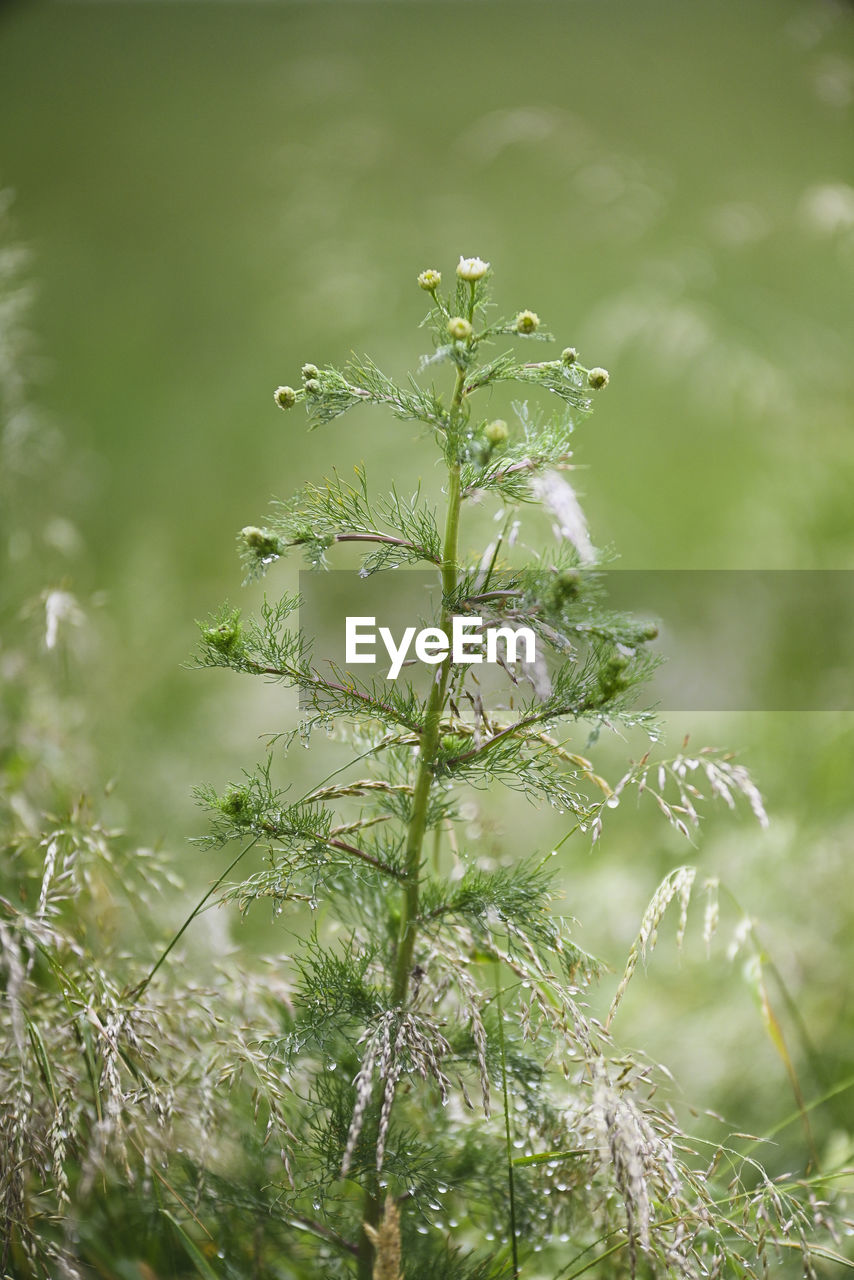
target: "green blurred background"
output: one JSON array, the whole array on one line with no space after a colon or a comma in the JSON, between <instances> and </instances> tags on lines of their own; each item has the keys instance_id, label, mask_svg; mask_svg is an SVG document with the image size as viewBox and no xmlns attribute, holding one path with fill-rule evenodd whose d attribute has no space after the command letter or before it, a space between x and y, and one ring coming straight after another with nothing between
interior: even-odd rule
<instances>
[{"instance_id":1,"label":"green blurred background","mask_svg":"<svg viewBox=\"0 0 854 1280\"><path fill-rule=\"evenodd\" d=\"M414 365L424 346L416 273L428 265L450 273L460 252L490 259L502 308L534 307L559 338L610 369L613 383L577 439L578 480L597 545L614 544L628 568L854 568L852 290L854 279L854 9L811 0L547 2L84 3L74 0L0 8L0 185L14 189L14 234L31 248L39 419L18 450L19 480L6 519L5 603L59 584L73 590L93 626L69 629L60 676L77 701L90 789L117 780L110 811L142 842L166 843L189 887L173 906L178 919L210 869L184 842L204 824L189 796L193 783L234 777L261 754L257 735L294 723L288 696L218 673L185 671L195 622L226 598L257 603L259 590L242 590L232 535L303 481L364 460L377 483L438 486L430 448L401 423L358 414L311 436L272 404L275 385L296 380L303 360L335 363L366 349L392 374ZM721 876L758 926L783 981L773 994L808 1100L854 1072L854 1014L849 977L854 960L854 725L851 714L672 717L668 737L737 747L766 792L774 821L763 835L724 814L709 822L699 853L683 848L650 814L618 811L597 851L566 846L567 910L582 920L579 941L619 966L659 877L679 860L699 858L702 876ZM739 914L725 905L719 943L708 962L695 939L678 962L669 937L626 1001L622 1036L674 1064L685 1095L723 1110L739 1127L765 1131L793 1108L785 1071L727 946ZM559 818L515 805L491 812L511 848L547 847L561 834ZM839 1156L854 1129L848 1092L815 1114L818 1145ZM285 928L262 918L218 923L243 947L275 947ZM780 1160L803 1164L801 1133L788 1127ZM472 818L472 835L489 843L496 833L484 814ZM639 745L607 746L610 772ZM307 755L299 761L307 777L325 770Z\"/></svg>"}]
</instances>

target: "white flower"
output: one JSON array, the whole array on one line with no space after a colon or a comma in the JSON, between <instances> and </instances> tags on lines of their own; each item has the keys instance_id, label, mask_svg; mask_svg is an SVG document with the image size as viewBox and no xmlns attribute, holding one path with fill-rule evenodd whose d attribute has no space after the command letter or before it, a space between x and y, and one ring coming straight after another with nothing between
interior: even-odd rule
<instances>
[{"instance_id":1,"label":"white flower","mask_svg":"<svg viewBox=\"0 0 854 1280\"><path fill-rule=\"evenodd\" d=\"M460 257L459 263L456 269L458 277L469 282L475 282L481 279L486 275L490 268L490 264L478 257L466 258Z\"/></svg>"},{"instance_id":2,"label":"white flower","mask_svg":"<svg viewBox=\"0 0 854 1280\"><path fill-rule=\"evenodd\" d=\"M569 540L575 548L582 564L587 565L594 563L597 555L589 536L585 517L574 491L567 481L555 472L551 471L531 479L531 490L556 518L555 533L560 537Z\"/></svg>"},{"instance_id":3,"label":"white flower","mask_svg":"<svg viewBox=\"0 0 854 1280\"><path fill-rule=\"evenodd\" d=\"M80 626L84 620L84 616L78 605L74 596L67 592L59 590L54 590L47 593L45 597L45 644L48 650L54 649L57 642L59 630L62 624Z\"/></svg>"}]
</instances>

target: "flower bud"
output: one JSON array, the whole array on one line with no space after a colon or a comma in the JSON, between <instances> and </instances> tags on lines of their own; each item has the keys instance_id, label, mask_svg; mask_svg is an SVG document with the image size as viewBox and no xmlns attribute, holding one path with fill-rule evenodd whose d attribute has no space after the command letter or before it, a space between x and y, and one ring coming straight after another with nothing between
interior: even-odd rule
<instances>
[{"instance_id":1,"label":"flower bud","mask_svg":"<svg viewBox=\"0 0 854 1280\"><path fill-rule=\"evenodd\" d=\"M578 351L573 347L566 347L561 353L561 359L562 363L568 366L575 364L578 358Z\"/></svg>"},{"instance_id":2,"label":"flower bud","mask_svg":"<svg viewBox=\"0 0 854 1280\"><path fill-rule=\"evenodd\" d=\"M484 435L489 444L494 447L502 444L507 441L509 434L507 423L503 420L497 419L487 424L484 431Z\"/></svg>"},{"instance_id":3,"label":"flower bud","mask_svg":"<svg viewBox=\"0 0 854 1280\"><path fill-rule=\"evenodd\" d=\"M469 321L461 317L454 317L449 319L447 327L450 335L454 340L461 341L467 340L472 335L472 327Z\"/></svg>"},{"instance_id":4,"label":"flower bud","mask_svg":"<svg viewBox=\"0 0 854 1280\"><path fill-rule=\"evenodd\" d=\"M458 278L472 283L480 280L486 275L490 268L490 264L478 257L466 258L460 257L456 271Z\"/></svg>"},{"instance_id":5,"label":"flower bud","mask_svg":"<svg viewBox=\"0 0 854 1280\"><path fill-rule=\"evenodd\" d=\"M281 555L281 547L277 537L262 529L254 526L246 526L241 531L241 537L247 549L260 558L266 558Z\"/></svg>"},{"instance_id":6,"label":"flower bud","mask_svg":"<svg viewBox=\"0 0 854 1280\"><path fill-rule=\"evenodd\" d=\"M303 365L301 372L304 382L305 382L311 379L317 379L319 375L319 370L317 366L311 363L307 363Z\"/></svg>"},{"instance_id":7,"label":"flower bud","mask_svg":"<svg viewBox=\"0 0 854 1280\"><path fill-rule=\"evenodd\" d=\"M587 381L590 387L594 389L601 389L608 385L609 379L609 372L603 368L597 367L589 370L587 377Z\"/></svg>"},{"instance_id":8,"label":"flower bud","mask_svg":"<svg viewBox=\"0 0 854 1280\"><path fill-rule=\"evenodd\" d=\"M562 609L579 595L582 580L579 572L573 568L561 571L557 574L554 581L551 595L556 608Z\"/></svg>"},{"instance_id":9,"label":"flower bud","mask_svg":"<svg viewBox=\"0 0 854 1280\"><path fill-rule=\"evenodd\" d=\"M245 788L233 786L219 799L218 806L223 814L238 824L247 822L251 817L251 806L248 794Z\"/></svg>"},{"instance_id":10,"label":"flower bud","mask_svg":"<svg viewBox=\"0 0 854 1280\"><path fill-rule=\"evenodd\" d=\"M514 324L516 332L525 335L532 334L539 328L540 322L539 316L531 310L522 310L516 317Z\"/></svg>"},{"instance_id":11,"label":"flower bud","mask_svg":"<svg viewBox=\"0 0 854 1280\"><path fill-rule=\"evenodd\" d=\"M417 278L417 282L422 289L429 292L434 292L439 286L441 282L441 273L433 269L428 269L421 272Z\"/></svg>"},{"instance_id":12,"label":"flower bud","mask_svg":"<svg viewBox=\"0 0 854 1280\"><path fill-rule=\"evenodd\" d=\"M317 378L311 377L306 380L305 387L306 392L310 395L318 395L321 391L321 383Z\"/></svg>"},{"instance_id":13,"label":"flower bud","mask_svg":"<svg viewBox=\"0 0 854 1280\"><path fill-rule=\"evenodd\" d=\"M292 408L296 401L296 394L293 388L289 386L281 386L274 392L274 399L276 404L284 410Z\"/></svg>"},{"instance_id":14,"label":"flower bud","mask_svg":"<svg viewBox=\"0 0 854 1280\"><path fill-rule=\"evenodd\" d=\"M602 669L598 673L597 679L602 698L608 700L622 692L628 687L629 681L627 670L630 661L623 655L616 654L609 658Z\"/></svg>"},{"instance_id":15,"label":"flower bud","mask_svg":"<svg viewBox=\"0 0 854 1280\"><path fill-rule=\"evenodd\" d=\"M242 625L236 613L215 626L204 628L202 634L204 639L210 647L226 657L238 657L243 649Z\"/></svg>"}]
</instances>

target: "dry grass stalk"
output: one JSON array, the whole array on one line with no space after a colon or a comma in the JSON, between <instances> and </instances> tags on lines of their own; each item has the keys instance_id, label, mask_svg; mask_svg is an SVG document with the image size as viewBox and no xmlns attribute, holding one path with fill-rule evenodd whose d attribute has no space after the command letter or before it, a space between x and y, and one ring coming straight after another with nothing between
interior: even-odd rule
<instances>
[{"instance_id":1,"label":"dry grass stalk","mask_svg":"<svg viewBox=\"0 0 854 1280\"><path fill-rule=\"evenodd\" d=\"M373 1269L373 1280L403 1280L400 1226L400 1215L393 1198L389 1195L385 1201L383 1218L378 1229L366 1223L363 1229L376 1250Z\"/></svg>"}]
</instances>

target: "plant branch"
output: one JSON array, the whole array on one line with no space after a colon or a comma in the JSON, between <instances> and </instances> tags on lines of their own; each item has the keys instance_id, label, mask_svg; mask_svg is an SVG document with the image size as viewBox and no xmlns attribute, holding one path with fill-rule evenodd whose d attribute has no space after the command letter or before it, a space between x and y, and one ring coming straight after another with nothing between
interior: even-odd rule
<instances>
[{"instance_id":1,"label":"plant branch","mask_svg":"<svg viewBox=\"0 0 854 1280\"><path fill-rule=\"evenodd\" d=\"M335 543L376 543L400 547L415 552L424 560L437 565L441 565L441 561L424 547L409 540L378 533L341 533L334 536ZM288 545L297 545L295 542Z\"/></svg>"},{"instance_id":2,"label":"plant branch","mask_svg":"<svg viewBox=\"0 0 854 1280\"><path fill-rule=\"evenodd\" d=\"M404 880L404 874L389 864L361 849L337 838L330 838L328 842L329 846L344 852L365 862L387 875L399 880Z\"/></svg>"},{"instance_id":3,"label":"plant branch","mask_svg":"<svg viewBox=\"0 0 854 1280\"><path fill-rule=\"evenodd\" d=\"M290 680L294 684L300 687L308 686L317 689L340 693L357 700L367 707L383 713L415 734L421 734L421 726L403 717L398 709L367 694L350 685L324 679L317 675L309 675L291 667L277 667L249 661L246 666L252 674L269 676L274 678Z\"/></svg>"}]
</instances>

